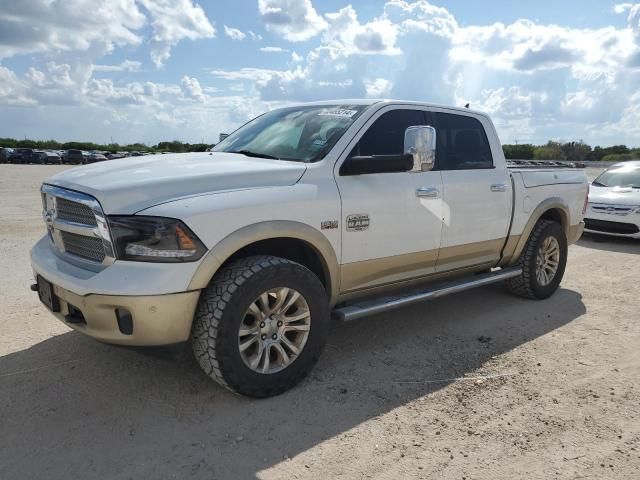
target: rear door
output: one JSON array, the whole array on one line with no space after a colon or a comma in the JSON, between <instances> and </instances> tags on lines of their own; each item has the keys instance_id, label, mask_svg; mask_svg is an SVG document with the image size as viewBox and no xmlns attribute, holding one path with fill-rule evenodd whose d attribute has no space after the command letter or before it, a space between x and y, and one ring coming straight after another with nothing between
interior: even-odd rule
<instances>
[{"instance_id":1,"label":"rear door","mask_svg":"<svg viewBox=\"0 0 640 480\"><path fill-rule=\"evenodd\" d=\"M511 214L512 188L506 164L495 164L491 145L485 130L490 124L484 125L482 117L440 111L434 113L437 132L437 142L436 167L441 171L444 191L443 197L445 205L440 255L436 268L438 272L477 265L484 265L497 262L506 238Z\"/></svg>"},{"instance_id":2,"label":"rear door","mask_svg":"<svg viewBox=\"0 0 640 480\"><path fill-rule=\"evenodd\" d=\"M396 106L383 108L373 116L355 137L347 149L348 154L337 162L334 173L342 201L342 231L341 290L345 292L394 282L434 272L440 243L441 228L442 183L439 171L381 173L351 176L340 176L340 165L348 156L389 155L402 155L404 147L404 134L407 127L427 124L429 114L420 108L409 106L400 108ZM417 197L416 190L421 187L431 188L434 193L432 197Z\"/></svg>"}]
</instances>

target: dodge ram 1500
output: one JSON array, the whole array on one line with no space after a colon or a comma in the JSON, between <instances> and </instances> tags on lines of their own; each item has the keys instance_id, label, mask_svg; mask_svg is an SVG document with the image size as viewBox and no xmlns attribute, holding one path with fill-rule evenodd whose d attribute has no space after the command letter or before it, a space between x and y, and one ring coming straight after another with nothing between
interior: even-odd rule
<instances>
[{"instance_id":1,"label":"dodge ram 1500","mask_svg":"<svg viewBox=\"0 0 640 480\"><path fill-rule=\"evenodd\" d=\"M508 165L492 122L487 115L467 109L404 101L341 100L281 108L261 115L232 133L210 152L119 159L67 170L48 179L41 188L46 235L32 248L31 259L36 281L32 286L48 309L67 325L98 340L121 345L168 345L189 342L200 366L215 381L237 393L258 397L280 394L300 381L316 362L327 337L330 318L353 320L416 302L495 282L505 282L517 295L544 300L557 290L565 269L568 246L582 234L588 184L584 171L554 166Z\"/></svg>"}]
</instances>

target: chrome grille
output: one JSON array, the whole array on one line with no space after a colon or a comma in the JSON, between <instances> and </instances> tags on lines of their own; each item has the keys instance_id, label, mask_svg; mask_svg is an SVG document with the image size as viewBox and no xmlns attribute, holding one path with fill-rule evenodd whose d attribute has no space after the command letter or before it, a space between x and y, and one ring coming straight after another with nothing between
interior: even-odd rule
<instances>
[{"instance_id":1,"label":"chrome grille","mask_svg":"<svg viewBox=\"0 0 640 480\"><path fill-rule=\"evenodd\" d=\"M623 216L631 213L639 207L633 206L620 205L602 204L597 204L593 203L595 204L590 204L591 210L596 213L615 215Z\"/></svg>"},{"instance_id":2,"label":"chrome grille","mask_svg":"<svg viewBox=\"0 0 640 480\"><path fill-rule=\"evenodd\" d=\"M89 206L62 198L63 197L57 197L56 202L56 214L59 219L86 225L97 226L97 223L94 214Z\"/></svg>"},{"instance_id":3,"label":"chrome grille","mask_svg":"<svg viewBox=\"0 0 640 480\"><path fill-rule=\"evenodd\" d=\"M47 226L48 233L54 248L62 255L69 256L68 260L82 260L88 269L98 268L109 265L115 261L115 256L107 221L101 206L95 198L83 193L65 189L51 185L45 184L41 187L43 204L43 218Z\"/></svg>"},{"instance_id":4,"label":"chrome grille","mask_svg":"<svg viewBox=\"0 0 640 480\"><path fill-rule=\"evenodd\" d=\"M71 232L61 231L60 233L63 243L65 251L71 254L94 261L101 263L105 257L105 252L102 240L98 238L85 236L72 233Z\"/></svg>"}]
</instances>

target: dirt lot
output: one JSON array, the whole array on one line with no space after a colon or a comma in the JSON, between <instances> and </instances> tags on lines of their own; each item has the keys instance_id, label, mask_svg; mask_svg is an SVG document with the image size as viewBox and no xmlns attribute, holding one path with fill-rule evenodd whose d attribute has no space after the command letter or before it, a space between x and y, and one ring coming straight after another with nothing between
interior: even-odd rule
<instances>
[{"instance_id":1,"label":"dirt lot","mask_svg":"<svg viewBox=\"0 0 640 480\"><path fill-rule=\"evenodd\" d=\"M640 478L640 242L585 238L571 248L568 268L561 290L548 301L536 302L515 298L496 285L333 328L325 354L311 376L293 391L276 398L258 401L237 397L216 386L195 367L177 365L164 356L103 345L70 330L48 314L28 287L32 280L27 251L43 232L38 187L41 181L62 167L0 165L0 288L3 315L0 319L0 479L141 478L271 479L292 478L448 478L459 479Z\"/></svg>"}]
</instances>

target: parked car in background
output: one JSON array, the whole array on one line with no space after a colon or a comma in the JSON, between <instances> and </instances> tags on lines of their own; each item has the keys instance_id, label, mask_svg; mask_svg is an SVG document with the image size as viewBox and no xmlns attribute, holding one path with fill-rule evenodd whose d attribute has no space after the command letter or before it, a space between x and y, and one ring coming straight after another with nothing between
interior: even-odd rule
<instances>
[{"instance_id":1,"label":"parked car in background","mask_svg":"<svg viewBox=\"0 0 640 480\"><path fill-rule=\"evenodd\" d=\"M13 152L13 148L4 147L0 149L0 163L9 163L9 158Z\"/></svg>"},{"instance_id":2,"label":"parked car in background","mask_svg":"<svg viewBox=\"0 0 640 480\"><path fill-rule=\"evenodd\" d=\"M46 152L41 150L34 150L32 153L30 160L28 163L35 164L45 164L46 156Z\"/></svg>"},{"instance_id":3,"label":"parked car in background","mask_svg":"<svg viewBox=\"0 0 640 480\"><path fill-rule=\"evenodd\" d=\"M98 153L92 153L88 155L86 159L86 163L94 163L108 160L106 156L102 154Z\"/></svg>"},{"instance_id":4,"label":"parked car in background","mask_svg":"<svg viewBox=\"0 0 640 480\"><path fill-rule=\"evenodd\" d=\"M12 154L10 163L19 164L26 164L31 163L31 158L33 154L33 150L29 148L16 148Z\"/></svg>"},{"instance_id":5,"label":"parked car in background","mask_svg":"<svg viewBox=\"0 0 640 480\"><path fill-rule=\"evenodd\" d=\"M83 151L74 149L69 149L71 150L67 150L65 158L65 163L74 164L86 164L86 159Z\"/></svg>"},{"instance_id":6,"label":"parked car in background","mask_svg":"<svg viewBox=\"0 0 640 480\"><path fill-rule=\"evenodd\" d=\"M47 151L43 152L39 152L39 163L44 164L63 164L62 159L58 153L54 151Z\"/></svg>"},{"instance_id":7,"label":"parked car in background","mask_svg":"<svg viewBox=\"0 0 640 480\"><path fill-rule=\"evenodd\" d=\"M617 236L636 238L640 238L640 161L627 161L614 165L606 170L592 182L589 194L588 206L585 216L585 231Z\"/></svg>"}]
</instances>

